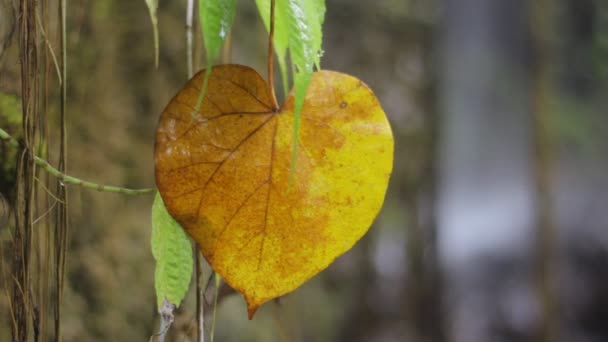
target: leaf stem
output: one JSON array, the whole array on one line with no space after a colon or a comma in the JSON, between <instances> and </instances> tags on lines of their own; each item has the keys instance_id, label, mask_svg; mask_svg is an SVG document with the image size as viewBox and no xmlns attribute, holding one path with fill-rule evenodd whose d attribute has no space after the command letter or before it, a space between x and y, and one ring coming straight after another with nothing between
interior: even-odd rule
<instances>
[{"instance_id":1,"label":"leaf stem","mask_svg":"<svg viewBox=\"0 0 608 342\"><path fill-rule=\"evenodd\" d=\"M279 109L278 103L276 97L274 86L274 67L273 56L274 58L273 43L275 20L274 13L275 15L275 0L271 0L270 7L270 28L269 32L268 55L268 79L273 105L275 111Z\"/></svg>"},{"instance_id":2,"label":"leaf stem","mask_svg":"<svg viewBox=\"0 0 608 342\"><path fill-rule=\"evenodd\" d=\"M34 156L35 164L43 169L50 174L54 176L64 183L78 185L87 188L105 192L121 193L128 195L137 195L151 193L157 189L152 188L134 189L103 185L79 179L65 174L49 164L46 160L37 156ZM0 127L0 140L6 141L10 147L18 148L21 146L19 142Z\"/></svg>"}]
</instances>

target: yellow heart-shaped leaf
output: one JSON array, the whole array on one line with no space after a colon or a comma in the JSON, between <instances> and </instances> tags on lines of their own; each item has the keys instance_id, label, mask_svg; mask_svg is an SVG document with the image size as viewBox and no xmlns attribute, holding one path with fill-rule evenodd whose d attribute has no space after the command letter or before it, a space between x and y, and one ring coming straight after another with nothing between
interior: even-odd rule
<instances>
[{"instance_id":1,"label":"yellow heart-shaped leaf","mask_svg":"<svg viewBox=\"0 0 608 342\"><path fill-rule=\"evenodd\" d=\"M294 179L290 185L290 169L293 127L293 94L289 96L280 110L273 108L269 87L259 74L251 68L237 65L222 65L213 68L200 111L196 112L195 107L204 78L204 70L193 77L171 101L162 114L157 131L155 151L156 181L167 210L197 243L211 266L230 285L246 298L250 318L264 302L292 291L325 268L365 234L382 206L393 162L393 138L386 116L372 91L361 81L351 76L331 71L320 71L313 74L302 111Z\"/></svg>"}]
</instances>

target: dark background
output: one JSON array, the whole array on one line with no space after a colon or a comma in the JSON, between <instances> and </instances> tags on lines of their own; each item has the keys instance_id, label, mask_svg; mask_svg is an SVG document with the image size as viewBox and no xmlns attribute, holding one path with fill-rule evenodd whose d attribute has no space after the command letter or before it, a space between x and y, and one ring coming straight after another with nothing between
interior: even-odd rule
<instances>
[{"instance_id":1,"label":"dark background","mask_svg":"<svg viewBox=\"0 0 608 342\"><path fill-rule=\"evenodd\" d=\"M530 341L596 342L608 340L608 113L608 2L599 0L386 0L370 1L328 0L324 31L322 67L351 74L366 82L375 92L390 119L396 141L394 170L383 210L368 234L333 265L277 304L268 303L248 322L244 300L237 295L225 296L217 310L216 341L452 341L457 342ZM137 187L153 186L153 138L160 111L186 80L185 1L159 1L160 68L154 69L152 32L145 1L72 0L68 8L68 101L67 114L69 174L96 182ZM154 267L149 245L151 196L132 197L102 193L70 186L70 227L62 318L64 341L146 341L157 325L153 279ZM10 42L11 0L0 0L0 126L18 137L21 89L17 32ZM239 1L232 36L232 61L249 65L265 74L267 37L253 0ZM0 144L0 187L4 200L0 206L0 242L4 259L1 285L8 290L12 220L8 218L16 153ZM50 162L55 163L58 138L58 88L54 67L48 56L42 65L47 81L42 84ZM191 340L194 330L195 298L191 290L177 316L172 338L176 341ZM48 1L43 16L49 44L58 52L56 1ZM8 291L0 291L0 341L10 340ZM39 209L36 229L51 229L52 217ZM197 60L202 66L200 35L196 26ZM38 37L38 51L48 51L44 38Z\"/></svg>"}]
</instances>

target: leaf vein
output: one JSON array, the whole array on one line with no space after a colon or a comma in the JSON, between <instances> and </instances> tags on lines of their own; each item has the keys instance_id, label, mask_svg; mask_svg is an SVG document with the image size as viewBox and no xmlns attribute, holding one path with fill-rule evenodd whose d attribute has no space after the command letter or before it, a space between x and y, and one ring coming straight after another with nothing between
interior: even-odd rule
<instances>
[{"instance_id":1,"label":"leaf vein","mask_svg":"<svg viewBox=\"0 0 608 342\"><path fill-rule=\"evenodd\" d=\"M262 122L259 126L245 136L234 148L226 157L215 169L209 178L204 184L201 188L202 192L197 209L197 213L200 214L204 197L204 191L208 185L213 179L217 173L222 167L225 163L240 147L244 143L260 131L275 115L270 115L267 119Z\"/></svg>"},{"instance_id":2,"label":"leaf vein","mask_svg":"<svg viewBox=\"0 0 608 342\"><path fill-rule=\"evenodd\" d=\"M231 216L218 235L217 239L220 240L230 224L232 223L233 219L237 216L240 211L251 198L265 185L269 183L269 179L266 179L254 189L240 204L235 211Z\"/></svg>"},{"instance_id":3,"label":"leaf vein","mask_svg":"<svg viewBox=\"0 0 608 342\"><path fill-rule=\"evenodd\" d=\"M257 270L259 270L264 250L264 248L267 236L266 234L268 222L268 213L270 205L270 197L272 186L273 188L272 176L275 153L276 137L278 125L278 120L275 120L275 124L272 141L270 155L270 162L268 176L269 185L267 193L265 213L264 216L264 224L262 234L263 235L259 253L258 257L258 261Z\"/></svg>"}]
</instances>

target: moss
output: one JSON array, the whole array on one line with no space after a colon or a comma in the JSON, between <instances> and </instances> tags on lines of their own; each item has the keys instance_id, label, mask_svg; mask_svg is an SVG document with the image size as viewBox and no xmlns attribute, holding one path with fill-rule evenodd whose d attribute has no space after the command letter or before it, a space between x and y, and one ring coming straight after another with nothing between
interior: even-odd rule
<instances>
[{"instance_id":1,"label":"moss","mask_svg":"<svg viewBox=\"0 0 608 342\"><path fill-rule=\"evenodd\" d=\"M0 92L0 122L4 123L4 126L11 126L15 125L20 126L21 124L21 101L17 96Z\"/></svg>"},{"instance_id":2,"label":"moss","mask_svg":"<svg viewBox=\"0 0 608 342\"><path fill-rule=\"evenodd\" d=\"M18 138L21 136L16 133L21 131L21 101L17 96L0 92L0 127L1 127ZM15 173L17 158L17 151L4 142L0 142L0 193L7 195L11 194L14 187L15 179Z\"/></svg>"}]
</instances>

